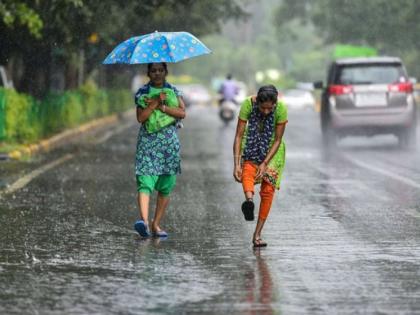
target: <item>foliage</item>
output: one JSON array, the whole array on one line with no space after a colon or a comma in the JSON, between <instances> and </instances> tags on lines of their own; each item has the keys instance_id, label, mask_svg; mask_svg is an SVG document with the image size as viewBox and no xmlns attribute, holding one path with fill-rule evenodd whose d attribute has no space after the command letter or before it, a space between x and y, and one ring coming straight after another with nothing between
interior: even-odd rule
<instances>
[{"instance_id":1,"label":"foliage","mask_svg":"<svg viewBox=\"0 0 420 315\"><path fill-rule=\"evenodd\" d=\"M420 68L417 62L411 61L420 57L419 49L420 43L417 39L420 30L420 26L417 22L420 2L415 0L390 1L386 0L344 0L340 1L330 0L319 0L315 1L307 0L294 1L290 0L284 0L275 13L283 23L277 23L278 31L282 30L284 24L293 21L299 21L304 24L309 23L314 25L317 33L321 35L325 44L333 44L338 43L374 47L382 54L399 56L406 60L409 69L420 77Z\"/></svg>"},{"instance_id":2,"label":"foliage","mask_svg":"<svg viewBox=\"0 0 420 315\"><path fill-rule=\"evenodd\" d=\"M134 99L131 93L130 94L127 90L117 89L107 90L108 101L109 107L108 106L109 113L114 113L119 112L123 109L128 109L133 106L134 102Z\"/></svg>"},{"instance_id":3,"label":"foliage","mask_svg":"<svg viewBox=\"0 0 420 315\"><path fill-rule=\"evenodd\" d=\"M233 74L234 78L245 82L252 92L257 86L255 75L258 72L265 72L269 69L277 69L282 75L278 80L272 81L265 79L257 84L274 83L281 89L293 86L297 81L318 80L324 75L328 55L331 51L331 47L324 45L311 23L301 23L295 19L288 20L273 13L273 6L278 5L278 1L267 1L250 6L246 9L250 12L259 12L249 18L246 22L230 23L224 27L223 35L211 35L202 38L203 42L213 50L212 54L201 59L192 60L187 63L177 66L177 71L187 73L203 81L212 77L225 77L227 73ZM276 24L278 28L273 27Z\"/></svg>"},{"instance_id":4,"label":"foliage","mask_svg":"<svg viewBox=\"0 0 420 315\"><path fill-rule=\"evenodd\" d=\"M410 47L418 47L417 35L420 28L416 22L420 8L420 3L415 0L402 0L398 1L376 0L365 1L359 0L347 0L338 2L331 0L318 0L313 11L313 20L328 41L375 45L381 48L391 48L402 45Z\"/></svg>"},{"instance_id":5,"label":"foliage","mask_svg":"<svg viewBox=\"0 0 420 315\"><path fill-rule=\"evenodd\" d=\"M91 119L96 116L99 116L102 112L101 107L108 104L103 104L97 101L99 97L98 90L96 84L92 81L88 81L83 85L79 88L84 106L84 110L83 114L86 120Z\"/></svg>"},{"instance_id":6,"label":"foliage","mask_svg":"<svg viewBox=\"0 0 420 315\"><path fill-rule=\"evenodd\" d=\"M43 27L43 22L38 13L34 10L29 7L24 1L8 0L3 0L0 4L0 18L7 27L13 30L16 25L22 25L26 27L29 33L33 36L37 38L41 38L41 31Z\"/></svg>"},{"instance_id":7,"label":"foliage","mask_svg":"<svg viewBox=\"0 0 420 315\"><path fill-rule=\"evenodd\" d=\"M15 5L15 0L7 0L5 5L0 6L0 41L2 48L0 55L0 64L9 64L17 89L42 97L48 90L54 68L65 69L66 88L75 88L81 72L86 72L87 76L101 65L101 62L116 44L129 37L158 30L171 31L185 30L200 35L218 31L219 22L231 18L238 18L245 15L237 1L203 0L198 1L188 0L119 1L103 0L45 0L41 1L21 0ZM11 8L24 8L31 13L31 21L36 20L42 24L24 22L31 25L30 30L15 22L12 30L12 20L8 18ZM19 13L13 12L14 21L19 21ZM106 72L110 76L114 76L112 69Z\"/></svg>"},{"instance_id":8,"label":"foliage","mask_svg":"<svg viewBox=\"0 0 420 315\"><path fill-rule=\"evenodd\" d=\"M30 123L32 119L36 114L36 102L29 96L20 94L13 90L0 89L0 93L3 94L5 102L5 106L2 114L4 115L4 133L7 138L14 138L17 142L21 142L27 139L30 141L36 138L39 133L39 126L36 122L32 127Z\"/></svg>"},{"instance_id":9,"label":"foliage","mask_svg":"<svg viewBox=\"0 0 420 315\"><path fill-rule=\"evenodd\" d=\"M82 122L85 121L83 114L83 105L80 94L75 91L67 91L63 93L51 93L41 102L41 112L39 118L43 127L43 136L49 135L57 132L67 127L73 127Z\"/></svg>"},{"instance_id":10,"label":"foliage","mask_svg":"<svg viewBox=\"0 0 420 315\"><path fill-rule=\"evenodd\" d=\"M4 99L4 106L0 108L0 118L4 118L4 124L0 126L5 130L0 130L0 135L3 135L1 140L9 144L20 143L29 143L51 135L67 128L74 127L91 119L126 110L132 106L132 97L130 92L126 90L113 90L107 91L99 89L92 85L87 85L78 90L70 90L63 93L49 93L41 102L28 95L22 94L10 89L0 89L0 102Z\"/></svg>"}]
</instances>

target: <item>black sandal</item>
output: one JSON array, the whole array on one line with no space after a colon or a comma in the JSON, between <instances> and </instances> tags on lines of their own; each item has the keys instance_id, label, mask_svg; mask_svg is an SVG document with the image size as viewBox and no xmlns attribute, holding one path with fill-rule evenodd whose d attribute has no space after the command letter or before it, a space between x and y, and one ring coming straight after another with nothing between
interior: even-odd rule
<instances>
[{"instance_id":1,"label":"black sandal","mask_svg":"<svg viewBox=\"0 0 420 315\"><path fill-rule=\"evenodd\" d=\"M251 242L253 242L253 247L255 248L262 247L266 247L267 245L268 244L261 239L262 238L259 238L255 239Z\"/></svg>"},{"instance_id":2,"label":"black sandal","mask_svg":"<svg viewBox=\"0 0 420 315\"><path fill-rule=\"evenodd\" d=\"M247 200L242 203L242 211L244 215L246 221L253 221L254 219L254 202L251 200Z\"/></svg>"}]
</instances>

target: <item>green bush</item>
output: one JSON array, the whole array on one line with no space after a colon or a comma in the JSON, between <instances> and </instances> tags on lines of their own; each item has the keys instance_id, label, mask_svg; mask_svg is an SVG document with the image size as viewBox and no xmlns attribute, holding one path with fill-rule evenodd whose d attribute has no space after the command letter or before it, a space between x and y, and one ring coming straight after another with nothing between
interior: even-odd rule
<instances>
[{"instance_id":1,"label":"green bush","mask_svg":"<svg viewBox=\"0 0 420 315\"><path fill-rule=\"evenodd\" d=\"M26 143L38 139L42 130L41 124L38 117L39 103L31 97L26 95L17 93L15 90L7 89L1 89L1 93L3 96L4 106L1 115L3 116L2 120L4 124L3 140L7 141L11 141L19 143Z\"/></svg>"},{"instance_id":2,"label":"green bush","mask_svg":"<svg viewBox=\"0 0 420 315\"><path fill-rule=\"evenodd\" d=\"M84 115L86 119L90 119L98 116L99 108L98 103L97 105L96 101L98 90L96 84L92 81L88 81L78 89L79 93L81 93L82 101L84 109Z\"/></svg>"},{"instance_id":3,"label":"green bush","mask_svg":"<svg viewBox=\"0 0 420 315\"><path fill-rule=\"evenodd\" d=\"M95 106L97 107L96 114L97 117L101 117L106 115L110 113L109 100L108 94L104 91L99 90L96 94L95 97Z\"/></svg>"},{"instance_id":4,"label":"green bush","mask_svg":"<svg viewBox=\"0 0 420 315\"><path fill-rule=\"evenodd\" d=\"M124 111L130 108L133 102L131 93L127 90L112 90L108 91L98 89L93 82L88 82L77 90L67 91L60 93L50 93L43 100L39 101L29 96L22 94L10 89L0 89L0 140L9 144L23 144L36 141L42 138L59 132L65 129L74 127L87 121L113 113Z\"/></svg>"},{"instance_id":5,"label":"green bush","mask_svg":"<svg viewBox=\"0 0 420 315\"><path fill-rule=\"evenodd\" d=\"M83 106L82 99L79 93L74 91L70 91L65 93L65 101L62 108L61 113L61 119L63 123L64 128L74 127L83 122L88 120L83 116Z\"/></svg>"},{"instance_id":6,"label":"green bush","mask_svg":"<svg viewBox=\"0 0 420 315\"><path fill-rule=\"evenodd\" d=\"M6 101L5 97L5 93L6 93L4 89L0 89L0 141L1 141L5 140L6 136L5 117L5 101Z\"/></svg>"},{"instance_id":7,"label":"green bush","mask_svg":"<svg viewBox=\"0 0 420 315\"><path fill-rule=\"evenodd\" d=\"M67 128L76 126L81 123L88 120L84 118L82 100L80 94L76 91L67 91L61 94L55 93L49 94L42 102L41 106L42 110L41 119L43 127L43 136L47 136Z\"/></svg>"},{"instance_id":8,"label":"green bush","mask_svg":"<svg viewBox=\"0 0 420 315\"><path fill-rule=\"evenodd\" d=\"M122 111L126 110L130 108L134 108L134 98L132 94L128 91L126 90L110 90L108 93L109 103L109 107L110 113L113 113Z\"/></svg>"}]
</instances>

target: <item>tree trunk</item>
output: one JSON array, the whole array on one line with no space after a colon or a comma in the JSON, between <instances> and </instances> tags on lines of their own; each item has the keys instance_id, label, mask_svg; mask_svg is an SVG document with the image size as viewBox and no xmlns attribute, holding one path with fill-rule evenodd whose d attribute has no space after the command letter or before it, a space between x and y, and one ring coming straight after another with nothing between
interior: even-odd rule
<instances>
[{"instance_id":1,"label":"tree trunk","mask_svg":"<svg viewBox=\"0 0 420 315\"><path fill-rule=\"evenodd\" d=\"M49 51L45 51L38 49L34 49L30 52L23 56L23 70L22 77L18 85L19 86L18 90L29 94L39 98L43 97L47 93L49 89L49 76L51 61L49 56Z\"/></svg>"},{"instance_id":2,"label":"tree trunk","mask_svg":"<svg viewBox=\"0 0 420 315\"><path fill-rule=\"evenodd\" d=\"M65 80L66 78L65 87L67 89L76 89L78 86L78 57L77 53L72 53L70 57L66 62L65 73Z\"/></svg>"}]
</instances>

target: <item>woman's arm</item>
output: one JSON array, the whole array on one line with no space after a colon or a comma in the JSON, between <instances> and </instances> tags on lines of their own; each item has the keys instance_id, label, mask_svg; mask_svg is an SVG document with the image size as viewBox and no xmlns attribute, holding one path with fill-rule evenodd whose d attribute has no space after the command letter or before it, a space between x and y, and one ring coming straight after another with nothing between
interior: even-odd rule
<instances>
[{"instance_id":1,"label":"woman's arm","mask_svg":"<svg viewBox=\"0 0 420 315\"><path fill-rule=\"evenodd\" d=\"M185 104L182 98L183 97L178 96L178 107L169 107L167 106L162 104L158 106L158 109L163 112L175 118L180 119L184 119L186 116L185 108Z\"/></svg>"},{"instance_id":2,"label":"woman's arm","mask_svg":"<svg viewBox=\"0 0 420 315\"><path fill-rule=\"evenodd\" d=\"M148 106L145 108L137 107L137 113L136 111L137 116L137 120L139 123L143 123L148 119L150 115L159 105L159 101L156 99L145 99L145 101Z\"/></svg>"},{"instance_id":3,"label":"woman's arm","mask_svg":"<svg viewBox=\"0 0 420 315\"><path fill-rule=\"evenodd\" d=\"M233 150L234 160L234 171L233 175L236 181L240 182L241 181L242 173L241 161L240 148L242 139L245 129L247 122L240 119L238 119L238 120L235 137L234 140Z\"/></svg>"},{"instance_id":4,"label":"woman's arm","mask_svg":"<svg viewBox=\"0 0 420 315\"><path fill-rule=\"evenodd\" d=\"M259 165L257 172L256 179L258 179L262 177L265 172L267 165L278 150L281 143L282 139L285 129L286 124L285 123L281 123L276 125L275 132L275 136L273 144L270 149L266 157L263 162Z\"/></svg>"}]
</instances>

